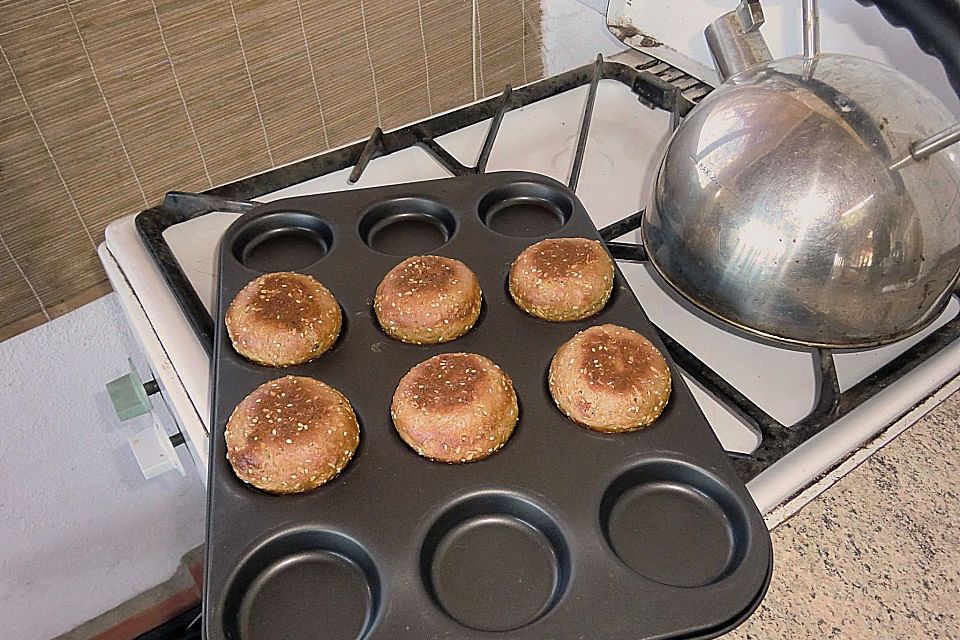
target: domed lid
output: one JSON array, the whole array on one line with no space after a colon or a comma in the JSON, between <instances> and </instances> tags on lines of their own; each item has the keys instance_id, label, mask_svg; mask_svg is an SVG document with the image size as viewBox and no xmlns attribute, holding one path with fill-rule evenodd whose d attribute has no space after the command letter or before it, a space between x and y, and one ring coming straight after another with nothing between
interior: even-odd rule
<instances>
[{"instance_id":1,"label":"domed lid","mask_svg":"<svg viewBox=\"0 0 960 640\"><path fill-rule=\"evenodd\" d=\"M910 153L912 143L951 125L953 117L925 88L882 64L849 56L822 55L812 60L796 57L767 62L736 74L698 105L675 132L662 164L644 226L645 243L653 264L680 292L705 309L751 331L799 343L832 346L862 346L885 342L918 330L941 309L960 268L960 167L957 148L893 171L891 167Z\"/></svg>"}]
</instances>

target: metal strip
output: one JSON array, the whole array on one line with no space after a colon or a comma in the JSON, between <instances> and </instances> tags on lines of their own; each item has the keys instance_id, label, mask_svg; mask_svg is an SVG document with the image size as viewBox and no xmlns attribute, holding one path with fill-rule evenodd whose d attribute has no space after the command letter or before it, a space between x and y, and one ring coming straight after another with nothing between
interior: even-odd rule
<instances>
[{"instance_id":1,"label":"metal strip","mask_svg":"<svg viewBox=\"0 0 960 640\"><path fill-rule=\"evenodd\" d=\"M603 59L602 54L598 54L593 67L593 72L582 117L580 131L568 185L571 190L575 192L580 176L595 103L598 86L602 75Z\"/></svg>"},{"instance_id":2,"label":"metal strip","mask_svg":"<svg viewBox=\"0 0 960 640\"><path fill-rule=\"evenodd\" d=\"M475 173L484 173L491 154L496 137L498 133L504 116L509 107L512 96L512 87L507 84L501 96L501 100L494 115L480 151L477 164L475 168Z\"/></svg>"}]
</instances>

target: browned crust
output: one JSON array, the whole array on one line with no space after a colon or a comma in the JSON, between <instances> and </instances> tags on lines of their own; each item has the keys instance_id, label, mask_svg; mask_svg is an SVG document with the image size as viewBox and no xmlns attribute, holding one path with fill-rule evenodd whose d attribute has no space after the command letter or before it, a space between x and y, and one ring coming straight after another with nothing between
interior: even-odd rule
<instances>
[{"instance_id":1,"label":"browned crust","mask_svg":"<svg viewBox=\"0 0 960 640\"><path fill-rule=\"evenodd\" d=\"M462 463L480 460L491 455L502 447L512 434L519 415L517 397L510 378L492 361L478 354L453 353L437 355L413 367L401 380L393 397L391 414L395 427L402 439L422 456L441 462Z\"/></svg>"},{"instance_id":2,"label":"browned crust","mask_svg":"<svg viewBox=\"0 0 960 640\"><path fill-rule=\"evenodd\" d=\"M549 386L552 397L562 412L578 424L597 431L615 433L634 431L650 425L659 417L668 402L672 384L670 370L661 353L645 338L637 332L610 323L592 327L580 332L559 348L551 363L549 371Z\"/></svg>"},{"instance_id":3,"label":"browned crust","mask_svg":"<svg viewBox=\"0 0 960 640\"><path fill-rule=\"evenodd\" d=\"M467 333L474 325L480 313L482 294L476 275L463 263L454 259L437 256L414 256L403 261L388 272L377 288L374 303L375 314L383 330L395 339L414 344L433 344L451 341Z\"/></svg>"},{"instance_id":4,"label":"browned crust","mask_svg":"<svg viewBox=\"0 0 960 640\"><path fill-rule=\"evenodd\" d=\"M283 367L303 363L319 357L335 343L342 327L342 314L336 299L323 285L311 276L290 272L277 272L262 275L250 282L239 292L230 305L225 316L226 328L236 351L246 358L261 365Z\"/></svg>"},{"instance_id":5,"label":"browned crust","mask_svg":"<svg viewBox=\"0 0 960 640\"><path fill-rule=\"evenodd\" d=\"M287 376L261 385L245 398L232 412L225 429L227 457L237 476L243 481L267 492L279 494L299 493L311 490L329 481L341 472L352 458L359 443L359 426L351 404L339 391L320 381L308 377Z\"/></svg>"},{"instance_id":6,"label":"browned crust","mask_svg":"<svg viewBox=\"0 0 960 640\"><path fill-rule=\"evenodd\" d=\"M592 316L604 308L612 292L614 276L614 264L604 247L597 241L584 238L555 238L541 241L525 249L515 260L511 267L509 279L509 288L511 296L517 305L529 314L551 321L563 322L578 320Z\"/></svg>"}]
</instances>

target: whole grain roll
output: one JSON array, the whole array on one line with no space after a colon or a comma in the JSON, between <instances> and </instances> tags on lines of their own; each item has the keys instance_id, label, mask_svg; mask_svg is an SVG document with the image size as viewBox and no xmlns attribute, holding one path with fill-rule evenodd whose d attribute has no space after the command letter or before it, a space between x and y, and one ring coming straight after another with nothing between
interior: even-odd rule
<instances>
[{"instance_id":1,"label":"whole grain roll","mask_svg":"<svg viewBox=\"0 0 960 640\"><path fill-rule=\"evenodd\" d=\"M551 321L575 321L594 315L604 308L611 295L614 277L614 263L600 242L584 238L555 238L541 241L525 249L515 260L511 267L509 278L509 291L516 304L529 314Z\"/></svg>"},{"instance_id":2,"label":"whole grain roll","mask_svg":"<svg viewBox=\"0 0 960 640\"><path fill-rule=\"evenodd\" d=\"M393 397L391 414L395 427L403 440L421 455L434 460L449 463L464 463L486 458L502 447L511 436L519 415L517 398L510 378L492 361L478 354L451 353L437 355L413 367L401 380Z\"/></svg>"},{"instance_id":3,"label":"whole grain roll","mask_svg":"<svg viewBox=\"0 0 960 640\"><path fill-rule=\"evenodd\" d=\"M300 493L311 490L329 481L341 472L352 458L359 443L359 426L350 402L337 390L318 380L307 377L287 376L261 385L245 398L232 412L225 429L227 457L237 476L243 481L267 492L278 494Z\"/></svg>"},{"instance_id":4,"label":"whole grain roll","mask_svg":"<svg viewBox=\"0 0 960 640\"><path fill-rule=\"evenodd\" d=\"M454 259L437 256L414 256L403 261L388 272L377 288L374 303L374 308L379 324L390 336L402 341L417 344L432 344L446 342L460 337L471 329L479 316L481 305L481 290L475 274L463 263Z\"/></svg>"},{"instance_id":5,"label":"whole grain roll","mask_svg":"<svg viewBox=\"0 0 960 640\"><path fill-rule=\"evenodd\" d=\"M290 272L277 272L262 275L250 282L239 292L230 305L225 316L226 328L236 351L249 360L263 365L281 367L304 363L320 356L336 342L342 326L342 314L336 299L323 285L311 276Z\"/></svg>"},{"instance_id":6,"label":"whole grain roll","mask_svg":"<svg viewBox=\"0 0 960 640\"><path fill-rule=\"evenodd\" d=\"M667 403L671 392L671 376L669 368L661 353L645 338L637 332L612 324L591 327L578 333L558 349L551 363L549 371L549 386L552 397L562 412L578 424L597 431L615 433L634 431L652 424L660 415Z\"/></svg>"}]
</instances>

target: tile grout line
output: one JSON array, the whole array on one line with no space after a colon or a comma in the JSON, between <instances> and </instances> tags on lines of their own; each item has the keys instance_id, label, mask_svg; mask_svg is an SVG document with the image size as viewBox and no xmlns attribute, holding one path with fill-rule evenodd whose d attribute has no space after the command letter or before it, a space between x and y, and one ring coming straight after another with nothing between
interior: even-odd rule
<instances>
[{"instance_id":1,"label":"tile grout line","mask_svg":"<svg viewBox=\"0 0 960 640\"><path fill-rule=\"evenodd\" d=\"M34 287L7 244L0 233L0 242L16 268L24 280L36 299L41 310L47 321L52 320L44 305L38 293Z\"/></svg>"},{"instance_id":2,"label":"tile grout line","mask_svg":"<svg viewBox=\"0 0 960 640\"><path fill-rule=\"evenodd\" d=\"M378 88L375 69L373 63L367 28L365 12L363 0L359 0L359 4L361 13L362 26L367 56L371 72L377 116L378 127L382 128L383 124L382 121Z\"/></svg>"},{"instance_id":3,"label":"tile grout line","mask_svg":"<svg viewBox=\"0 0 960 640\"><path fill-rule=\"evenodd\" d=\"M471 7L471 25L472 47L472 64L473 86L473 97L474 101L478 100L477 51L477 0L472 0Z\"/></svg>"},{"instance_id":4,"label":"tile grout line","mask_svg":"<svg viewBox=\"0 0 960 640\"><path fill-rule=\"evenodd\" d=\"M474 4L476 12L476 30L477 52L477 65L479 76L480 97L485 97L485 84L483 74L482 32L481 25L481 18L479 4L479 0L474 0Z\"/></svg>"},{"instance_id":5,"label":"tile grout line","mask_svg":"<svg viewBox=\"0 0 960 640\"><path fill-rule=\"evenodd\" d=\"M521 42L522 68L524 83L528 82L527 64L526 55L526 31L527 27L526 6L526 0L520 0L521 10L522 27Z\"/></svg>"},{"instance_id":6,"label":"tile grout line","mask_svg":"<svg viewBox=\"0 0 960 640\"><path fill-rule=\"evenodd\" d=\"M178 76L166 41L155 0L150 0L153 9L159 32L160 37L175 83L191 132L195 140L202 166L210 187L213 187L213 181L203 154L202 147L191 117L185 97L182 91Z\"/></svg>"},{"instance_id":7,"label":"tile grout line","mask_svg":"<svg viewBox=\"0 0 960 640\"><path fill-rule=\"evenodd\" d=\"M242 41L241 33L235 11L233 0L229 0L229 4L241 52L241 56L244 64L261 127L268 156L272 167L276 167L265 126L265 121L260 107L245 51Z\"/></svg>"},{"instance_id":8,"label":"tile grout line","mask_svg":"<svg viewBox=\"0 0 960 640\"><path fill-rule=\"evenodd\" d=\"M80 212L75 200L55 158L29 104L14 70L1 44L0 46L0 53L10 71L22 101L46 151L64 188L83 229L91 243L94 249L96 249L96 244Z\"/></svg>"},{"instance_id":9,"label":"tile grout line","mask_svg":"<svg viewBox=\"0 0 960 640\"><path fill-rule=\"evenodd\" d=\"M64 0L64 5L67 9L89 66L94 80L106 109L115 133L126 161L132 173L142 197L145 207L149 207L149 203L147 198L141 181L133 164L120 132L119 128L110 106L87 48L78 24L69 2Z\"/></svg>"},{"instance_id":10,"label":"tile grout line","mask_svg":"<svg viewBox=\"0 0 960 640\"><path fill-rule=\"evenodd\" d=\"M319 87L317 82L309 44L305 27L305 22L303 17L301 0L297 0L297 6L308 63L315 92L326 148L330 149L330 143L319 91Z\"/></svg>"},{"instance_id":11,"label":"tile grout line","mask_svg":"<svg viewBox=\"0 0 960 640\"><path fill-rule=\"evenodd\" d=\"M417 8L420 32L423 50L425 70L426 80L426 89L428 104L428 108L431 115L434 113L430 86L430 77L427 50L423 20L421 0L417 0Z\"/></svg>"}]
</instances>

